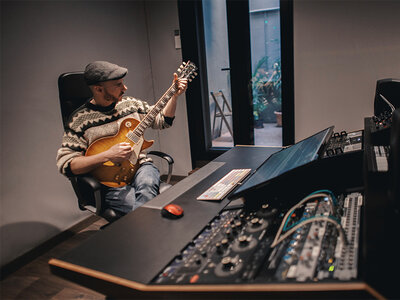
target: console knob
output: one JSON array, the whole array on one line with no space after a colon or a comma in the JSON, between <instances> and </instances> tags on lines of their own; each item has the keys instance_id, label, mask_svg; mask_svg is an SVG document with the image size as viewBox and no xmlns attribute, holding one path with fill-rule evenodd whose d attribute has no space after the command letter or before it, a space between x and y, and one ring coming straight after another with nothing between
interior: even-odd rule
<instances>
[{"instance_id":1,"label":"console knob","mask_svg":"<svg viewBox=\"0 0 400 300\"><path fill-rule=\"evenodd\" d=\"M216 243L216 247L217 253L221 254L223 252L222 248L221 243L217 242L219 243Z\"/></svg>"},{"instance_id":2,"label":"console knob","mask_svg":"<svg viewBox=\"0 0 400 300\"><path fill-rule=\"evenodd\" d=\"M232 235L236 235L238 232L236 225L231 225Z\"/></svg>"},{"instance_id":3,"label":"console knob","mask_svg":"<svg viewBox=\"0 0 400 300\"><path fill-rule=\"evenodd\" d=\"M245 235L243 235L238 238L238 239L241 246L245 246L246 245L250 242L251 239L252 238Z\"/></svg>"},{"instance_id":4,"label":"console knob","mask_svg":"<svg viewBox=\"0 0 400 300\"><path fill-rule=\"evenodd\" d=\"M261 225L262 223L262 219L257 218L253 218L252 220L251 218L251 223L253 227L256 227Z\"/></svg>"},{"instance_id":5,"label":"console knob","mask_svg":"<svg viewBox=\"0 0 400 300\"><path fill-rule=\"evenodd\" d=\"M334 150L332 149L327 149L326 154L328 156L333 156L334 154Z\"/></svg>"},{"instance_id":6,"label":"console knob","mask_svg":"<svg viewBox=\"0 0 400 300\"><path fill-rule=\"evenodd\" d=\"M237 221L236 223L235 221L235 225L237 228L241 228L242 226L242 222L241 221Z\"/></svg>"},{"instance_id":7,"label":"console knob","mask_svg":"<svg viewBox=\"0 0 400 300\"><path fill-rule=\"evenodd\" d=\"M224 269L227 270L231 270L234 266L234 264L232 258L228 256L227 256L223 258L222 257L221 264L222 264Z\"/></svg>"},{"instance_id":8,"label":"console knob","mask_svg":"<svg viewBox=\"0 0 400 300\"><path fill-rule=\"evenodd\" d=\"M342 154L343 152L342 148L338 147L336 148L335 149L335 154Z\"/></svg>"}]
</instances>

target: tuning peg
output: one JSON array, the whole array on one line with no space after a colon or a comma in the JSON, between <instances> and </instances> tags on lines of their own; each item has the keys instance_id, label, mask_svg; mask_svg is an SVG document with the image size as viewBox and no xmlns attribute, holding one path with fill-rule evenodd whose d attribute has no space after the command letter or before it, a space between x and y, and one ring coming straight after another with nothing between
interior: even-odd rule
<instances>
[{"instance_id":1,"label":"tuning peg","mask_svg":"<svg viewBox=\"0 0 400 300\"><path fill-rule=\"evenodd\" d=\"M196 76L199 74L196 72L193 73L195 77Z\"/></svg>"},{"instance_id":2,"label":"tuning peg","mask_svg":"<svg viewBox=\"0 0 400 300\"><path fill-rule=\"evenodd\" d=\"M176 71L181 72L182 71L181 68L177 68L179 69Z\"/></svg>"},{"instance_id":3,"label":"tuning peg","mask_svg":"<svg viewBox=\"0 0 400 300\"><path fill-rule=\"evenodd\" d=\"M182 63L185 67L187 63L185 62Z\"/></svg>"},{"instance_id":4,"label":"tuning peg","mask_svg":"<svg viewBox=\"0 0 400 300\"><path fill-rule=\"evenodd\" d=\"M187 80L190 82L192 82L192 79L190 78Z\"/></svg>"}]
</instances>

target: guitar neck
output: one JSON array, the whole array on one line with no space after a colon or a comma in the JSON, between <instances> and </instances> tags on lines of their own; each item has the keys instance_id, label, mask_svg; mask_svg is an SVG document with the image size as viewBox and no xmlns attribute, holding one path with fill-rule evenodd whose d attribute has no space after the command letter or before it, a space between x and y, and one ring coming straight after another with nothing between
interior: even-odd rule
<instances>
[{"instance_id":1,"label":"guitar neck","mask_svg":"<svg viewBox=\"0 0 400 300\"><path fill-rule=\"evenodd\" d=\"M174 82L148 113L146 115L140 123L136 127L133 131L130 131L127 135L128 138L135 143L143 136L145 130L150 127L156 117L166 105L168 102L177 91L178 87L176 82ZM183 63L177 71L179 78L184 78L190 81L198 73L194 72L198 69L192 62L188 61L187 63Z\"/></svg>"},{"instance_id":2,"label":"guitar neck","mask_svg":"<svg viewBox=\"0 0 400 300\"><path fill-rule=\"evenodd\" d=\"M177 88L175 84L172 84L171 86L157 102L154 106L146 115L136 128L134 129L133 133L138 136L141 137L144 133L144 132L153 122L155 118L161 111L176 92Z\"/></svg>"}]
</instances>

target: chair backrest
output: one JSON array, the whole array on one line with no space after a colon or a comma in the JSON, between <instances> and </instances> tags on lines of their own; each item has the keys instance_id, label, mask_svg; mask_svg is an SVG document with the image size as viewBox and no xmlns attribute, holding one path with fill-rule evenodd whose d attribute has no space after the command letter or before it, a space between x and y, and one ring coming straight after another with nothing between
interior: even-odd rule
<instances>
[{"instance_id":1,"label":"chair backrest","mask_svg":"<svg viewBox=\"0 0 400 300\"><path fill-rule=\"evenodd\" d=\"M84 72L82 71L80 72L70 72L61 74L58 79L59 97L60 104L63 123L64 127L65 127L68 121L70 115L78 108L84 104L87 100L93 96L91 90L87 85L84 79Z\"/></svg>"},{"instance_id":2,"label":"chair backrest","mask_svg":"<svg viewBox=\"0 0 400 300\"><path fill-rule=\"evenodd\" d=\"M386 103L381 97L380 94L384 96L395 108L400 108L400 79L387 78L389 79L382 79L377 81L375 96L374 107L374 115L377 116L386 111L390 111L390 107Z\"/></svg>"}]
</instances>

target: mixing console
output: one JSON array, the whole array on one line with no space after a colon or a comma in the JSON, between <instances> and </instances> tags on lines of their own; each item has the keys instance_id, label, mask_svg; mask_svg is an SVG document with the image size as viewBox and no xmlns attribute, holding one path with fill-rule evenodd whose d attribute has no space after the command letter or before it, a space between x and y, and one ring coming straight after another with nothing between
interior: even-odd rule
<instances>
[{"instance_id":1,"label":"mixing console","mask_svg":"<svg viewBox=\"0 0 400 300\"><path fill-rule=\"evenodd\" d=\"M363 197L359 192L335 197L330 191L318 191L311 194L287 211L285 216L278 209L265 204L256 212L246 212L241 209L223 211L208 224L163 270L153 281L153 284L204 284L237 283L294 282L329 280L349 280L357 278L358 254L358 242L361 207Z\"/></svg>"},{"instance_id":2,"label":"mixing console","mask_svg":"<svg viewBox=\"0 0 400 300\"><path fill-rule=\"evenodd\" d=\"M329 140L326 148L323 157L329 157L345 153L362 150L363 136L363 132L362 130L356 131L348 133L345 130L340 133L336 132L332 136Z\"/></svg>"},{"instance_id":3,"label":"mixing console","mask_svg":"<svg viewBox=\"0 0 400 300\"><path fill-rule=\"evenodd\" d=\"M392 124L392 112L386 111L377 116L374 116L368 120L368 125L371 135L371 140L373 144L380 145L388 145L389 143L390 135Z\"/></svg>"},{"instance_id":4,"label":"mixing console","mask_svg":"<svg viewBox=\"0 0 400 300\"><path fill-rule=\"evenodd\" d=\"M205 229L174 259L170 265L165 268L160 275L156 278L155 283L160 284L174 283L178 284L191 283L212 283L225 282L231 280L234 275L240 281L250 280L254 278L265 256L269 251L269 247L272 241L271 236L269 232L277 213L277 209L269 209L268 205L265 205L256 213L245 214L242 210L228 210L224 211L207 225Z\"/></svg>"}]
</instances>

